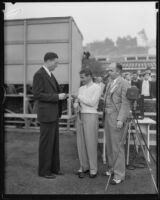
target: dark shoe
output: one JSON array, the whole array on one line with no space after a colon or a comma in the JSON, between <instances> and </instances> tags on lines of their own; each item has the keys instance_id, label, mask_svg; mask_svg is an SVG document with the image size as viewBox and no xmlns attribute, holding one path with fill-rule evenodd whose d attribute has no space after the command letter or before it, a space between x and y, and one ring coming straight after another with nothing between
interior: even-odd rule
<instances>
[{"instance_id":1,"label":"dark shoe","mask_svg":"<svg viewBox=\"0 0 160 200\"><path fill-rule=\"evenodd\" d=\"M60 175L64 175L64 172L60 171L57 172L53 174Z\"/></svg>"},{"instance_id":2,"label":"dark shoe","mask_svg":"<svg viewBox=\"0 0 160 200\"><path fill-rule=\"evenodd\" d=\"M49 175L39 176L41 177L49 179L55 179L57 177L53 174Z\"/></svg>"},{"instance_id":3,"label":"dark shoe","mask_svg":"<svg viewBox=\"0 0 160 200\"><path fill-rule=\"evenodd\" d=\"M87 170L83 172L86 174L90 174L88 173L91 171Z\"/></svg>"},{"instance_id":4,"label":"dark shoe","mask_svg":"<svg viewBox=\"0 0 160 200\"><path fill-rule=\"evenodd\" d=\"M79 178L83 178L87 175L83 172L80 172L79 174Z\"/></svg>"},{"instance_id":5,"label":"dark shoe","mask_svg":"<svg viewBox=\"0 0 160 200\"><path fill-rule=\"evenodd\" d=\"M110 183L111 185L115 185L119 184L124 180L113 178Z\"/></svg>"},{"instance_id":6,"label":"dark shoe","mask_svg":"<svg viewBox=\"0 0 160 200\"><path fill-rule=\"evenodd\" d=\"M83 172L79 172L81 171L77 171L76 173L75 171L75 175L79 175L79 174ZM85 170L87 171L82 171L84 172L82 173L88 174L89 172L89 170Z\"/></svg>"},{"instance_id":7,"label":"dark shoe","mask_svg":"<svg viewBox=\"0 0 160 200\"><path fill-rule=\"evenodd\" d=\"M97 176L97 172L96 174L89 174L90 179L91 178L95 178Z\"/></svg>"}]
</instances>

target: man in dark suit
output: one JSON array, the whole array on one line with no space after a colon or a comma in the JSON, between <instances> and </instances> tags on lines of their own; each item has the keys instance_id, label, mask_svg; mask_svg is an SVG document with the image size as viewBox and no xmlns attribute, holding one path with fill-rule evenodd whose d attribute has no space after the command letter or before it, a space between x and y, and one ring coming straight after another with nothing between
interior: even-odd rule
<instances>
[{"instance_id":1,"label":"man in dark suit","mask_svg":"<svg viewBox=\"0 0 160 200\"><path fill-rule=\"evenodd\" d=\"M139 89L140 89L140 85L141 81L138 79L138 75L135 71L132 76L131 85L131 86L135 86Z\"/></svg>"},{"instance_id":2,"label":"man in dark suit","mask_svg":"<svg viewBox=\"0 0 160 200\"><path fill-rule=\"evenodd\" d=\"M47 178L56 178L55 174L60 175L64 175L60 170L59 147L59 124L58 126L59 117L61 117L61 100L66 99L67 95L64 93L59 93L59 86L54 76L51 72L55 70L58 65L58 55L51 52L47 52L44 57L44 64L35 74L33 80L33 92L34 98L37 102L37 116L40 123L40 129L39 152L39 164L38 175Z\"/></svg>"},{"instance_id":3,"label":"man in dark suit","mask_svg":"<svg viewBox=\"0 0 160 200\"><path fill-rule=\"evenodd\" d=\"M152 80L151 89L151 94L152 98L156 98L156 74L152 74L151 76Z\"/></svg>"}]
</instances>

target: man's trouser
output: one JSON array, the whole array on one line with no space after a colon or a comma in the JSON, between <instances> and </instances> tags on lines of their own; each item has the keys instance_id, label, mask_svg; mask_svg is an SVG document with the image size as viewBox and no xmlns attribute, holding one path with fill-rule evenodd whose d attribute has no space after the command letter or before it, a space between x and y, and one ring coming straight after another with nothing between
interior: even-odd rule
<instances>
[{"instance_id":1,"label":"man's trouser","mask_svg":"<svg viewBox=\"0 0 160 200\"><path fill-rule=\"evenodd\" d=\"M105 125L104 123L106 138L106 147L107 153L106 151L108 162L108 168L112 168L113 167L113 163L114 161L114 177L118 179L124 180L125 176L125 151L124 144L121 145L120 150L119 148L120 142L124 133L124 127L120 129L117 129L117 117L118 115L116 111L115 112L108 114L106 111L105 116ZM118 153L118 157L115 163L115 161L115 160L117 156L117 152ZM119 149L119 153L118 151Z\"/></svg>"},{"instance_id":2,"label":"man's trouser","mask_svg":"<svg viewBox=\"0 0 160 200\"><path fill-rule=\"evenodd\" d=\"M80 163L80 167L83 171L88 170L90 170L90 173L93 174L97 173L97 152L98 134L98 115L97 113L93 114L87 113L82 113L81 115L80 113L81 119L81 121L77 120L77 142L78 154Z\"/></svg>"}]
</instances>

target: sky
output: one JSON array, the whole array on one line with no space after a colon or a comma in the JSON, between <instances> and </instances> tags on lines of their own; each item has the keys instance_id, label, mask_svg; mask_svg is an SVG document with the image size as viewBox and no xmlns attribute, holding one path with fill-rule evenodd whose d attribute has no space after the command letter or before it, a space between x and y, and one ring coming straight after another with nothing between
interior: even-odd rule
<instances>
[{"instance_id":1,"label":"sky","mask_svg":"<svg viewBox=\"0 0 160 200\"><path fill-rule=\"evenodd\" d=\"M118 36L123 37L129 35L136 38L138 32L144 29L149 40L156 40L156 13L155 2L88 2L82 3L78 2L74 2L68 3L69 2L61 3L42 3L17 3L13 4L9 3L5 3L6 10L4 11L5 19L15 19L32 18L49 17L72 16L76 22L84 38L83 45L95 41L102 41L107 37L111 39L115 42Z\"/></svg>"}]
</instances>

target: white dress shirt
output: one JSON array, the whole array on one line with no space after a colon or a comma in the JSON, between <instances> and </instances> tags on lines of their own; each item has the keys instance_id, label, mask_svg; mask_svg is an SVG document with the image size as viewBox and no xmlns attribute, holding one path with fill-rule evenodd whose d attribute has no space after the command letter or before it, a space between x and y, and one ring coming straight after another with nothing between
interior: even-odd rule
<instances>
[{"instance_id":1,"label":"white dress shirt","mask_svg":"<svg viewBox=\"0 0 160 200\"><path fill-rule=\"evenodd\" d=\"M101 88L98 84L94 83L93 82L92 80L88 85L81 86L79 89L78 94L78 98L80 102L81 109L81 113L97 113L98 103L99 105L99 100L101 96Z\"/></svg>"},{"instance_id":2,"label":"white dress shirt","mask_svg":"<svg viewBox=\"0 0 160 200\"><path fill-rule=\"evenodd\" d=\"M128 82L131 86L131 80L130 80Z\"/></svg>"},{"instance_id":3,"label":"white dress shirt","mask_svg":"<svg viewBox=\"0 0 160 200\"><path fill-rule=\"evenodd\" d=\"M145 96L150 96L149 85L149 81L147 80L143 80L142 85L142 90L141 94Z\"/></svg>"},{"instance_id":4,"label":"white dress shirt","mask_svg":"<svg viewBox=\"0 0 160 200\"><path fill-rule=\"evenodd\" d=\"M43 67L49 76L51 77L51 73L48 69L48 68L43 65Z\"/></svg>"}]
</instances>

